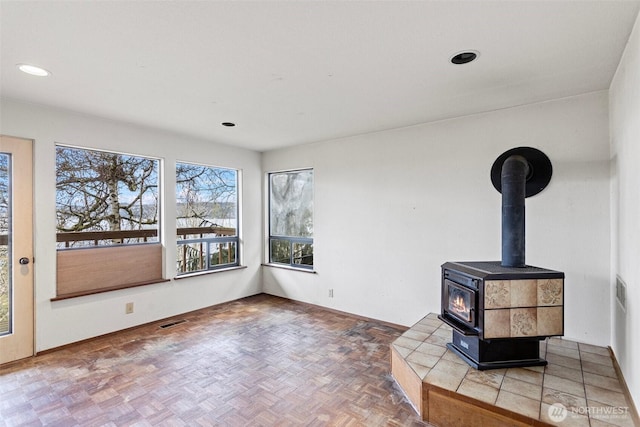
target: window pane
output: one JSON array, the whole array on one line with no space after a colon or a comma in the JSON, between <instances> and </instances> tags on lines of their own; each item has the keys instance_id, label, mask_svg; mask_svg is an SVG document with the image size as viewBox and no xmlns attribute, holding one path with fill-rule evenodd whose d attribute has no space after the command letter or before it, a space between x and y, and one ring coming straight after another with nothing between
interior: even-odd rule
<instances>
[{"instance_id":1,"label":"window pane","mask_svg":"<svg viewBox=\"0 0 640 427\"><path fill-rule=\"evenodd\" d=\"M282 240L272 239L270 245L270 262L277 263L290 264L291 260L291 243L287 240Z\"/></svg>"},{"instance_id":2,"label":"window pane","mask_svg":"<svg viewBox=\"0 0 640 427\"><path fill-rule=\"evenodd\" d=\"M177 244L177 273L187 273L200 271L206 269L206 256L204 252L204 243L194 243L190 244Z\"/></svg>"},{"instance_id":3,"label":"window pane","mask_svg":"<svg viewBox=\"0 0 640 427\"><path fill-rule=\"evenodd\" d=\"M11 287L12 283L11 272L9 268L11 255L10 251L11 217L10 189L11 185L10 176L11 178L10 166L11 160L9 155L5 153L0 153L0 336L11 332L12 318L12 308Z\"/></svg>"},{"instance_id":4,"label":"window pane","mask_svg":"<svg viewBox=\"0 0 640 427\"><path fill-rule=\"evenodd\" d=\"M159 163L157 159L90 150L56 146L56 203L58 248L153 242L158 242L158 177Z\"/></svg>"},{"instance_id":5,"label":"window pane","mask_svg":"<svg viewBox=\"0 0 640 427\"><path fill-rule=\"evenodd\" d=\"M293 243L293 264L296 264L313 266L313 245L304 243Z\"/></svg>"},{"instance_id":6,"label":"window pane","mask_svg":"<svg viewBox=\"0 0 640 427\"><path fill-rule=\"evenodd\" d=\"M313 170L308 170L277 173L270 174L270 236L309 237L313 237Z\"/></svg>"},{"instance_id":7,"label":"window pane","mask_svg":"<svg viewBox=\"0 0 640 427\"><path fill-rule=\"evenodd\" d=\"M238 171L231 169L219 168L182 163L177 163L176 170L177 226L179 239L200 237L237 236L238 198L237 186L238 178Z\"/></svg>"},{"instance_id":8,"label":"window pane","mask_svg":"<svg viewBox=\"0 0 640 427\"><path fill-rule=\"evenodd\" d=\"M224 265L234 265L236 262L236 244L233 242L227 242L223 243L215 243L210 245L210 260L209 262L211 267L219 266Z\"/></svg>"},{"instance_id":9,"label":"window pane","mask_svg":"<svg viewBox=\"0 0 640 427\"><path fill-rule=\"evenodd\" d=\"M239 264L238 253L238 170L183 163L177 163L176 168L177 233L178 247L177 272L181 274ZM220 242L219 237L228 237L230 241ZM188 239L188 244L179 243ZM212 238L217 238L217 242L212 242Z\"/></svg>"}]
</instances>

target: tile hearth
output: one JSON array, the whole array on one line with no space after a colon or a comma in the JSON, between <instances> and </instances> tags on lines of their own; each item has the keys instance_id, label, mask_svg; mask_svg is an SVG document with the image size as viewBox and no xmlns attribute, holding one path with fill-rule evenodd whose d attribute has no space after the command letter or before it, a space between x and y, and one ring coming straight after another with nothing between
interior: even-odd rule
<instances>
[{"instance_id":1,"label":"tile hearth","mask_svg":"<svg viewBox=\"0 0 640 427\"><path fill-rule=\"evenodd\" d=\"M430 313L391 344L392 362L392 374L422 419L441 426L467 425L471 419L478 425L488 422L492 425L527 426L540 425L602 427L619 426L634 427L630 406L627 402L608 349L557 338L551 338L541 342L540 355L549 362L546 367L513 368L479 371L470 366L445 347L452 337L451 328L438 319L436 314Z\"/></svg>"}]
</instances>

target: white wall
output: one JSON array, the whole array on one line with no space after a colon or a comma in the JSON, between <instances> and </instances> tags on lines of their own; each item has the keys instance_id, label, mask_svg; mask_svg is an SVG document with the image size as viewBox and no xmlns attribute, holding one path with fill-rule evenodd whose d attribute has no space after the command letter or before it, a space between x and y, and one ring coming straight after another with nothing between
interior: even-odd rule
<instances>
[{"instance_id":1,"label":"white wall","mask_svg":"<svg viewBox=\"0 0 640 427\"><path fill-rule=\"evenodd\" d=\"M566 272L566 337L598 345L609 345L611 297L609 218L609 150L607 92L596 93L468 117L264 153L257 153L210 142L45 107L3 99L0 133L35 139L36 301L38 351L260 292L265 292L409 326L429 312L439 311L440 265L447 260L497 260L500 256L500 196L491 185L488 172L497 155L516 146L534 146L546 152L553 162L554 176L547 190L527 200L527 263ZM244 170L244 263L249 268L55 302L49 300L55 296L55 142L162 157L170 181L175 160L204 162ZM260 272L262 237L262 172L312 166L315 171L315 274L266 267ZM630 285L630 303L637 302L637 266L631 262L635 241L630 237L626 239L629 272L620 271ZM174 222L172 185L165 190L165 222ZM167 236L166 260L175 259L174 236ZM637 341L633 352L619 354L629 371L631 356L639 354ZM124 315L124 304L133 300L136 313ZM168 262L165 269L166 278L174 277L173 264ZM625 150L636 149L630 142L636 133L626 138ZM640 209L629 185L629 195ZM328 298L328 289L334 289L334 298ZM636 168L626 167L627 175Z\"/></svg>"},{"instance_id":2,"label":"white wall","mask_svg":"<svg viewBox=\"0 0 640 427\"><path fill-rule=\"evenodd\" d=\"M531 146L543 150L553 162L554 173L551 183L542 193L527 200L527 264L565 271L566 275L565 333L568 338L599 345L609 345L610 319L609 265L610 251L609 226L609 165L607 93L603 91L565 99L439 122L264 153L263 168L265 172L290 168L313 167L315 171L314 257L317 275L266 267L263 271L263 284L265 292L404 325L411 325L430 312L439 312L441 263L451 260L499 260L501 196L492 186L489 178L491 165L501 153L516 146ZM328 289L334 289L334 298L328 298Z\"/></svg>"},{"instance_id":3,"label":"white wall","mask_svg":"<svg viewBox=\"0 0 640 427\"><path fill-rule=\"evenodd\" d=\"M611 205L612 253L610 287L612 303L612 346L636 405L640 404L640 309L640 113L640 16L639 16L612 83L610 90L611 177L611 187L612 201ZM622 309L615 299L615 278L617 274L627 285L626 312Z\"/></svg>"},{"instance_id":4,"label":"white wall","mask_svg":"<svg viewBox=\"0 0 640 427\"><path fill-rule=\"evenodd\" d=\"M35 140L35 236L36 350L40 351L88 338L261 292L260 262L261 258L261 185L260 154L215 143L45 107L6 100L2 100L1 109L0 133ZM176 161L195 162L240 169L243 177L243 262L248 268L123 290L53 302L49 300L56 296L55 187L55 143L60 143L163 158L165 168L166 186L163 193L166 208L163 213L163 220L168 224L175 224L175 204L174 169ZM175 276L176 236L166 232L165 277L170 279ZM134 302L135 312L125 316L125 302Z\"/></svg>"}]
</instances>

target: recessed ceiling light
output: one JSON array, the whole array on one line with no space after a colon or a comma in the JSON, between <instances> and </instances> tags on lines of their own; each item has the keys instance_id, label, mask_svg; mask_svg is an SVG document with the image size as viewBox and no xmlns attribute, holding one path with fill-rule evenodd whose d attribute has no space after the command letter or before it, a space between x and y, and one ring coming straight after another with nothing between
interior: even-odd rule
<instances>
[{"instance_id":1,"label":"recessed ceiling light","mask_svg":"<svg viewBox=\"0 0 640 427\"><path fill-rule=\"evenodd\" d=\"M463 51L455 54L450 58L451 63L458 65L466 64L475 60L479 56L479 52L471 50Z\"/></svg>"},{"instance_id":2,"label":"recessed ceiling light","mask_svg":"<svg viewBox=\"0 0 640 427\"><path fill-rule=\"evenodd\" d=\"M47 70L33 65L25 64L17 64L18 69L25 73L36 76L40 77L44 77L49 76L52 74Z\"/></svg>"},{"instance_id":3,"label":"recessed ceiling light","mask_svg":"<svg viewBox=\"0 0 640 427\"><path fill-rule=\"evenodd\" d=\"M228 127L232 127L236 126L235 123L229 122L225 122L221 123L222 125L223 126Z\"/></svg>"}]
</instances>

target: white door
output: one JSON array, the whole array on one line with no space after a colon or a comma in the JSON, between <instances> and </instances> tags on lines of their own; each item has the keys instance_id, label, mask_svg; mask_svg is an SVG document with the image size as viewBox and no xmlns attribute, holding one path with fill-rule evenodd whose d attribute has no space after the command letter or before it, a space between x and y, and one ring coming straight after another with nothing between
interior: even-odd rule
<instances>
[{"instance_id":1,"label":"white door","mask_svg":"<svg viewBox=\"0 0 640 427\"><path fill-rule=\"evenodd\" d=\"M33 252L33 215L32 211L33 197L32 157L33 141L5 136L0 136L0 364L28 357L34 355L34 311Z\"/></svg>"}]
</instances>

